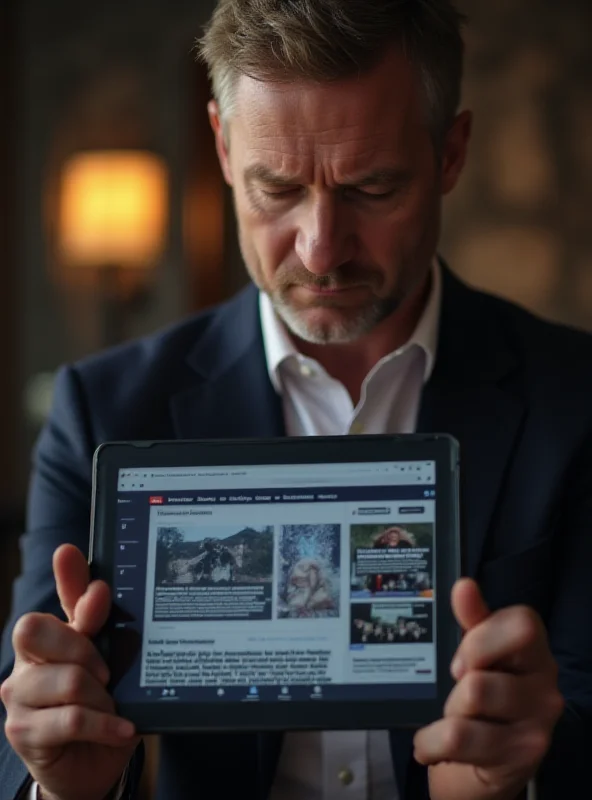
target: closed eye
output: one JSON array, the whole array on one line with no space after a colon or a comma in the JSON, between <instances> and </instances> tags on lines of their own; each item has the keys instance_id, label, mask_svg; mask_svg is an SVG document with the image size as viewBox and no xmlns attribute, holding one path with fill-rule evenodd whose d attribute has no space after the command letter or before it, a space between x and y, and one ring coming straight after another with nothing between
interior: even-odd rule
<instances>
[{"instance_id":1,"label":"closed eye","mask_svg":"<svg viewBox=\"0 0 592 800\"><path fill-rule=\"evenodd\" d=\"M372 200L385 200L393 197L396 193L398 189L376 190L378 189L355 187L350 187L347 191L354 194L356 196Z\"/></svg>"},{"instance_id":2,"label":"closed eye","mask_svg":"<svg viewBox=\"0 0 592 800\"><path fill-rule=\"evenodd\" d=\"M295 202L301 196L303 189L298 186L288 186L284 187L278 186L279 187L259 188L259 201L269 205L282 204Z\"/></svg>"},{"instance_id":3,"label":"closed eye","mask_svg":"<svg viewBox=\"0 0 592 800\"><path fill-rule=\"evenodd\" d=\"M300 191L299 187L285 187L287 188L260 189L264 195L271 197L281 197L290 195L296 193Z\"/></svg>"}]
</instances>

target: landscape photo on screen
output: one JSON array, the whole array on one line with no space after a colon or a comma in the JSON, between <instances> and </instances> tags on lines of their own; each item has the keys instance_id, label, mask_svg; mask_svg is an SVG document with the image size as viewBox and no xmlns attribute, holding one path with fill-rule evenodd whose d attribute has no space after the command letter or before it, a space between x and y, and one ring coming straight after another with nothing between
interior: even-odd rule
<instances>
[{"instance_id":1,"label":"landscape photo on screen","mask_svg":"<svg viewBox=\"0 0 592 800\"><path fill-rule=\"evenodd\" d=\"M157 528L155 570L154 619L189 620L212 619L269 619L271 615L273 564L274 526L210 526L203 524L199 526L161 526Z\"/></svg>"}]
</instances>

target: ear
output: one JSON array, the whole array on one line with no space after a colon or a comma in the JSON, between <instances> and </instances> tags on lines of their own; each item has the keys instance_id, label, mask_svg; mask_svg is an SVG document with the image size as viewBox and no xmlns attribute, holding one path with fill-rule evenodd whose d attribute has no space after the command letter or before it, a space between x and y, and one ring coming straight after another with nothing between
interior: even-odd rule
<instances>
[{"instance_id":1,"label":"ear","mask_svg":"<svg viewBox=\"0 0 592 800\"><path fill-rule=\"evenodd\" d=\"M220 164L225 180L229 186L233 185L228 148L225 136L218 104L212 99L208 104L208 113L210 122L214 135L216 148Z\"/></svg>"},{"instance_id":2,"label":"ear","mask_svg":"<svg viewBox=\"0 0 592 800\"><path fill-rule=\"evenodd\" d=\"M472 112L465 111L457 116L446 138L441 165L441 186L442 194L447 194L453 190L459 179L465 163L472 129Z\"/></svg>"}]
</instances>

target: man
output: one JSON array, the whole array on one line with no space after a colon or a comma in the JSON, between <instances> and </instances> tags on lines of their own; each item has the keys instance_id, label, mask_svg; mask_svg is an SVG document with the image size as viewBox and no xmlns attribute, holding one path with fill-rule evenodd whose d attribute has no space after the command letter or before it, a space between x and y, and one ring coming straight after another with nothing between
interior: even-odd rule
<instances>
[{"instance_id":1,"label":"man","mask_svg":"<svg viewBox=\"0 0 592 800\"><path fill-rule=\"evenodd\" d=\"M33 777L50 800L95 800L135 791L142 753L131 727L114 715L105 668L90 641L109 613L109 592L105 584L89 584L83 554L68 544L53 556L59 604L50 565L54 549L68 541L87 551L92 450L102 440L370 433L419 430L448 431L460 439L463 456L463 543L467 578L456 585L451 602L465 635L451 669L456 681L442 719L413 735L409 731L163 737L157 798L383 798L450 800L514 800L537 775L540 799L567 796L589 783L592 700L592 627L577 620L592 607L592 513L592 344L586 335L551 326L504 302L466 289L436 258L442 196L453 189L463 168L470 129L470 114L457 112L462 58L459 17L445 0L221 0L201 48L212 73L215 98L210 113L223 172L234 192L242 253L255 286L226 304L157 335L64 369L58 378L53 411L38 445L29 506L29 529L23 540L23 574L15 586L13 615L4 638L2 697L7 714L0 760L0 800L12 799Z\"/></svg>"}]
</instances>

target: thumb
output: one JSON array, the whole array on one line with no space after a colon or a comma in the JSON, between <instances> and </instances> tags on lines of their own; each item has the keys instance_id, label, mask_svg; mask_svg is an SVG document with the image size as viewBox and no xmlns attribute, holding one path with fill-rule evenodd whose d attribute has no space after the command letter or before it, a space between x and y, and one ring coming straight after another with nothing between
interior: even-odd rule
<instances>
[{"instance_id":1,"label":"thumb","mask_svg":"<svg viewBox=\"0 0 592 800\"><path fill-rule=\"evenodd\" d=\"M63 545L54 552L53 566L57 590L60 602L70 624L77 631L89 637L95 636L107 620L111 604L110 591L107 584L99 580L89 584L90 578L88 563L81 551L72 545Z\"/></svg>"},{"instance_id":2,"label":"thumb","mask_svg":"<svg viewBox=\"0 0 592 800\"><path fill-rule=\"evenodd\" d=\"M53 558L53 568L58 596L62 607L69 621L72 622L77 601L85 594L89 584L90 578L88 563L81 551L73 545L66 544L59 547L55 552Z\"/></svg>"},{"instance_id":3,"label":"thumb","mask_svg":"<svg viewBox=\"0 0 592 800\"><path fill-rule=\"evenodd\" d=\"M477 584L473 579L463 578L454 585L452 592L452 608L455 616L460 626L465 632L473 628L485 620L490 615L490 611L485 602Z\"/></svg>"},{"instance_id":4,"label":"thumb","mask_svg":"<svg viewBox=\"0 0 592 800\"><path fill-rule=\"evenodd\" d=\"M111 606L111 594L108 585L102 581L94 581L89 586L86 592L77 602L71 624L75 630L90 638L95 637L107 621Z\"/></svg>"}]
</instances>

